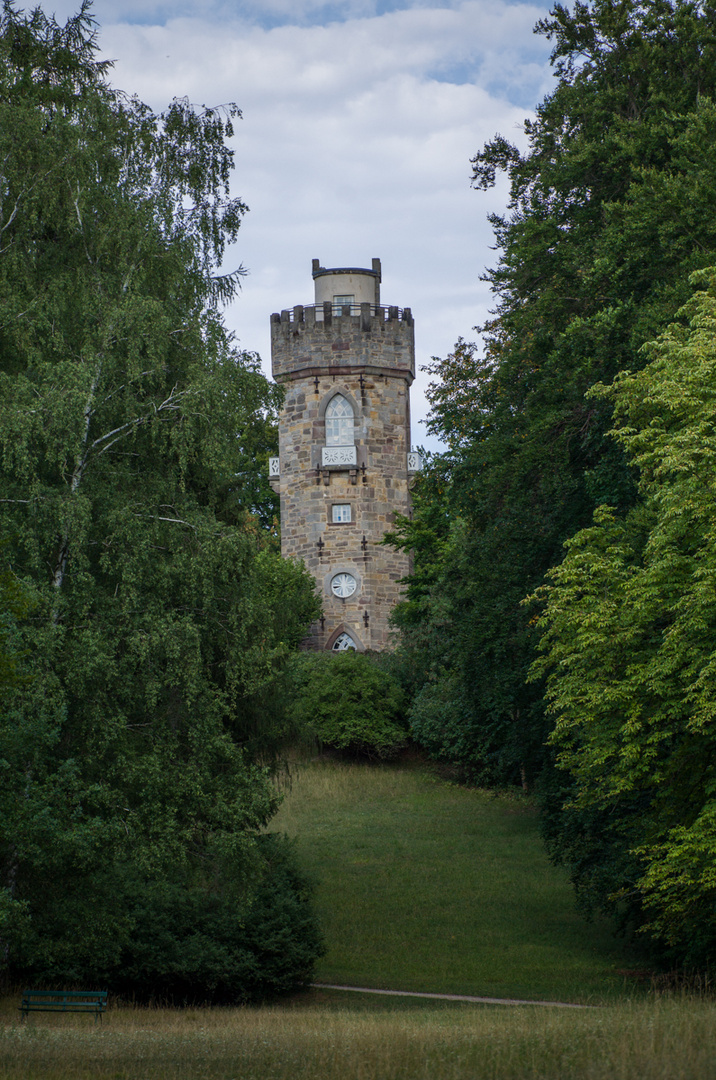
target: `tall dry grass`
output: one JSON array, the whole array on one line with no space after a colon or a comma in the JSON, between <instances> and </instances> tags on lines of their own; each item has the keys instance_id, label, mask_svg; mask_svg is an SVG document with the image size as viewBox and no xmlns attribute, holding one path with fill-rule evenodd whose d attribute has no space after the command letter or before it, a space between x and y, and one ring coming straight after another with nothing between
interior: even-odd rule
<instances>
[{"instance_id":1,"label":"tall dry grass","mask_svg":"<svg viewBox=\"0 0 716 1080\"><path fill-rule=\"evenodd\" d=\"M0 1079L5 1080L307 1080L500 1080L709 1080L716 1077L716 1006L705 1001L657 999L577 1012L539 1007L414 1006L390 1009L336 1004L335 999L324 1002L258 1009L113 1009L100 1027L87 1017L32 1017L22 1026L11 1012L18 1000L4 1002L0 1020Z\"/></svg>"}]
</instances>

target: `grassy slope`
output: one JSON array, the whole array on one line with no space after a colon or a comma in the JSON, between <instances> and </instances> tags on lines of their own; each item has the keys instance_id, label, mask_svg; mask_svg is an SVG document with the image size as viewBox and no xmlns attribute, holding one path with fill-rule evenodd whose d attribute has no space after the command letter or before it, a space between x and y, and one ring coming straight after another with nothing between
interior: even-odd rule
<instances>
[{"instance_id":1,"label":"grassy slope","mask_svg":"<svg viewBox=\"0 0 716 1080\"><path fill-rule=\"evenodd\" d=\"M575 911L573 894L563 874L549 865L538 836L536 816L528 801L518 796L498 796L445 784L418 769L320 762L301 768L272 827L296 837L302 863L317 882L317 903L327 938L328 953L317 969L318 980L359 986L568 1001L593 1001L623 990L624 980L614 972L635 962L602 924L587 924Z\"/></svg>"}]
</instances>

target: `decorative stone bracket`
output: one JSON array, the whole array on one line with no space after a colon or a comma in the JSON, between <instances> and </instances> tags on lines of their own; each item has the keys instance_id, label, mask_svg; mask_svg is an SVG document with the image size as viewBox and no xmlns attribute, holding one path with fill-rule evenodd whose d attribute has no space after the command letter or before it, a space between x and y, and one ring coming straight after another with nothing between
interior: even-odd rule
<instances>
[{"instance_id":1,"label":"decorative stone bracket","mask_svg":"<svg viewBox=\"0 0 716 1080\"><path fill-rule=\"evenodd\" d=\"M322 477L325 486L329 486L330 482L331 471L330 467L316 469L316 473L318 478ZM345 470L349 472L350 482L353 486L357 484L358 469L356 467ZM365 483L365 466L362 466L364 474L363 479ZM336 471L335 465L332 470Z\"/></svg>"}]
</instances>

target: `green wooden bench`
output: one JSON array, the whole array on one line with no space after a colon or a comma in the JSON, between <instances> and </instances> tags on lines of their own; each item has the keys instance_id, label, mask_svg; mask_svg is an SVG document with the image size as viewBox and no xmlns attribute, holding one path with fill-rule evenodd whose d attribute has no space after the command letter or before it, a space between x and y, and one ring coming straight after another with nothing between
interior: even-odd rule
<instances>
[{"instance_id":1,"label":"green wooden bench","mask_svg":"<svg viewBox=\"0 0 716 1080\"><path fill-rule=\"evenodd\" d=\"M95 1017L95 1023L102 1015L106 1008L108 991L54 991L24 990L20 1009L22 1022L30 1012L93 1012Z\"/></svg>"}]
</instances>

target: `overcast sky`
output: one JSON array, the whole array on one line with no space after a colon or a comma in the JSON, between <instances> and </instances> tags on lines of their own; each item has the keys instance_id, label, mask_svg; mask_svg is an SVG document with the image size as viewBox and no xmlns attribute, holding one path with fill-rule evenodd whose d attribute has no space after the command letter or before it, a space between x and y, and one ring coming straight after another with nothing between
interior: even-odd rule
<instances>
[{"instance_id":1,"label":"overcast sky","mask_svg":"<svg viewBox=\"0 0 716 1080\"><path fill-rule=\"evenodd\" d=\"M159 109L177 95L206 106L235 101L243 113L234 141L235 171L232 188L250 207L225 269L241 264L249 271L239 297L225 315L244 349L259 352L270 374L269 320L271 312L313 301L312 257L325 266L370 266L373 256L383 260L382 302L414 310L418 366L449 352L457 337L475 338L472 328L488 316L491 295L479 276L495 261L487 212L504 209L505 186L484 194L470 190L470 157L498 132L523 146L522 123L552 86L548 41L531 31L550 5L492 0L212 0L94 0L102 53L115 61L112 83ZM419 421L426 415L425 376L419 374L413 389L413 444L433 446ZM64 20L78 4L45 2L42 6Z\"/></svg>"}]
</instances>

